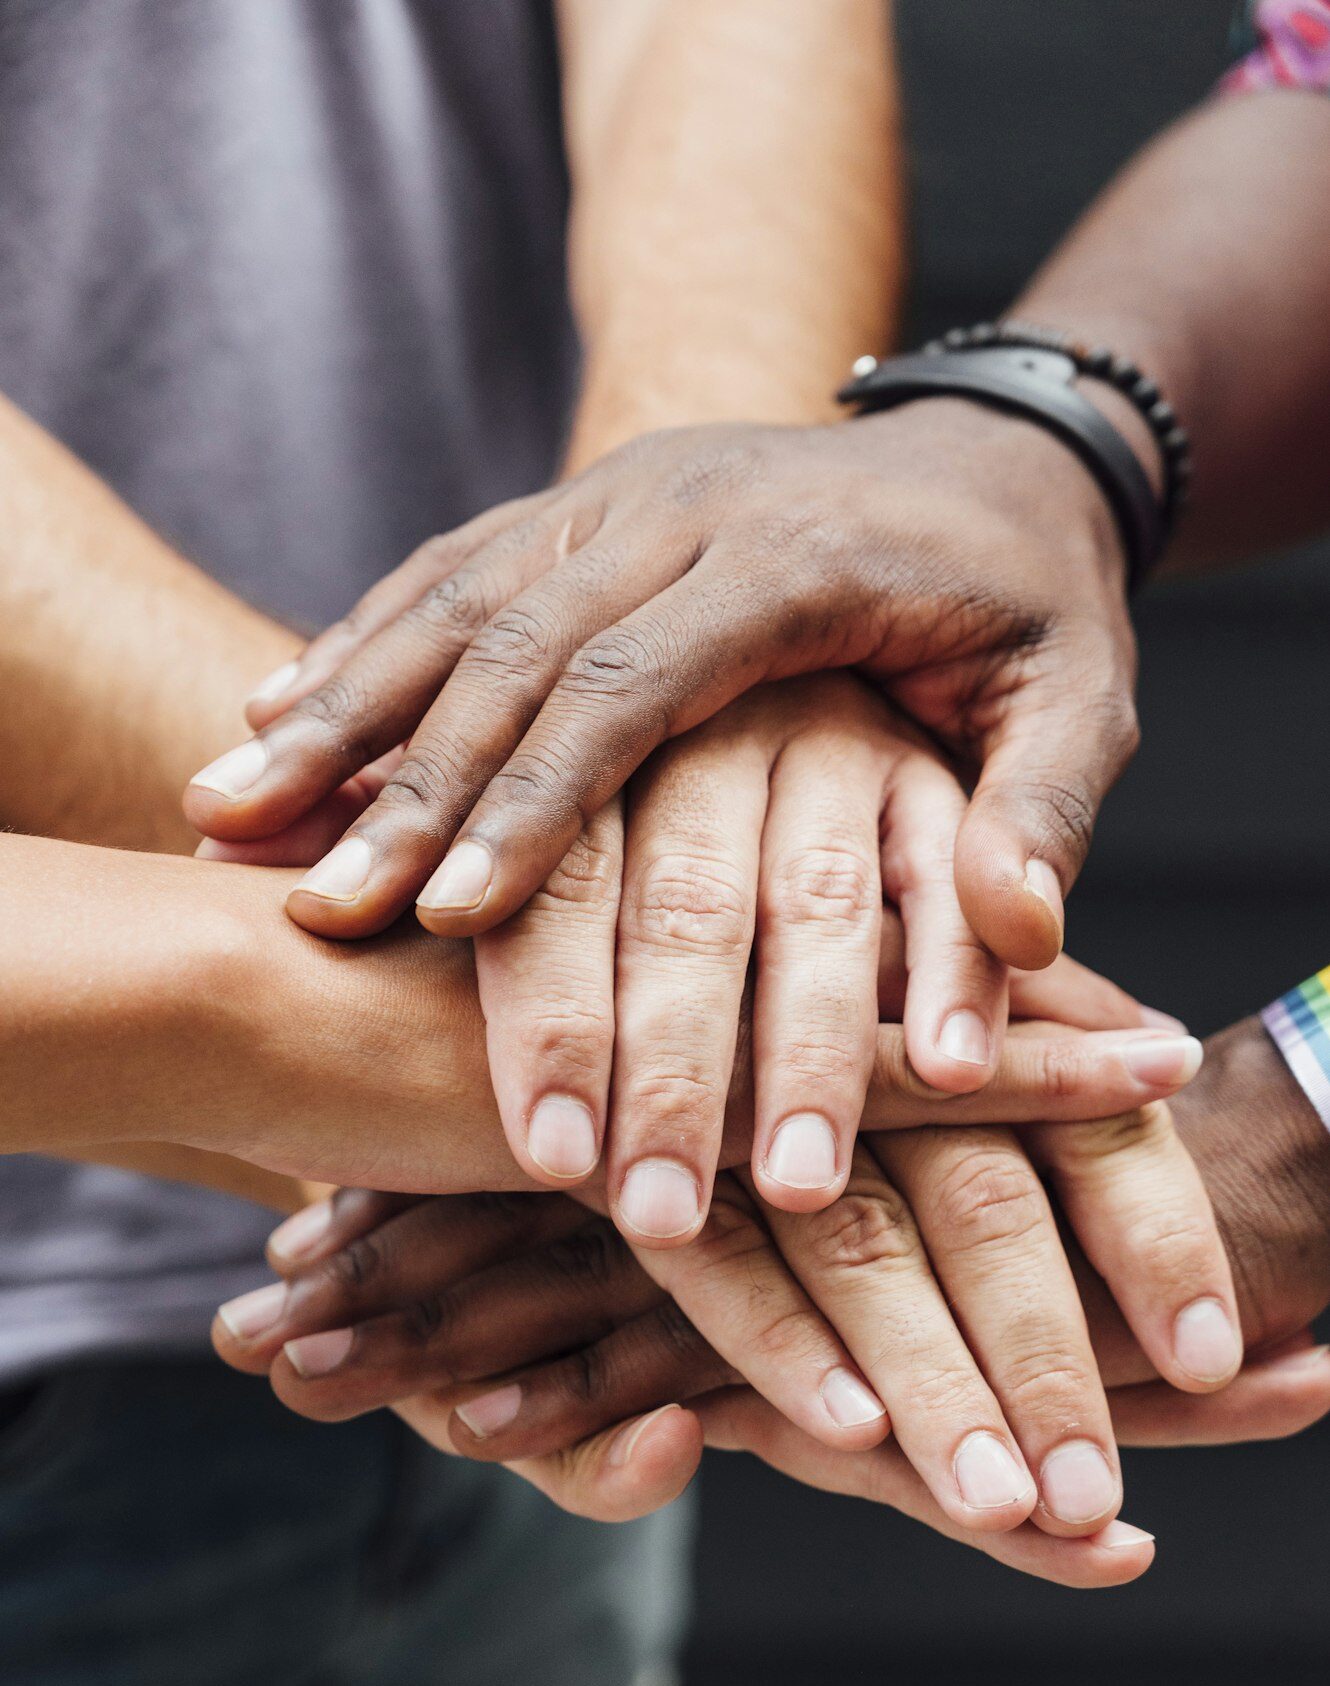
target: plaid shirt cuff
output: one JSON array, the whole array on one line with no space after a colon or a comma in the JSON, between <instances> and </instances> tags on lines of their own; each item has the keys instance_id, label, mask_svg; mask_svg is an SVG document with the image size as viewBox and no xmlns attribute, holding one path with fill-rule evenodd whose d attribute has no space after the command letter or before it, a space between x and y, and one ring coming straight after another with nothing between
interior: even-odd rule
<instances>
[{"instance_id":1,"label":"plaid shirt cuff","mask_svg":"<svg viewBox=\"0 0 1330 1686\"><path fill-rule=\"evenodd\" d=\"M1306 982L1282 996L1264 1009L1261 1016L1267 1030L1323 1122L1330 1128L1330 966Z\"/></svg>"}]
</instances>

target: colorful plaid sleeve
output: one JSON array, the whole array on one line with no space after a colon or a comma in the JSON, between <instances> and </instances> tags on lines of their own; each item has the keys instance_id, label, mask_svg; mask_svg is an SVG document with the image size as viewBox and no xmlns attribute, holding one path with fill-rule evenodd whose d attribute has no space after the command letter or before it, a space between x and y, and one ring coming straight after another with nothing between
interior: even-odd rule
<instances>
[{"instance_id":1,"label":"colorful plaid sleeve","mask_svg":"<svg viewBox=\"0 0 1330 1686\"><path fill-rule=\"evenodd\" d=\"M1245 8L1239 31L1239 51L1244 55L1220 85L1221 93L1238 93L1277 88L1302 88L1330 92L1330 0L1252 0Z\"/></svg>"},{"instance_id":2,"label":"colorful plaid sleeve","mask_svg":"<svg viewBox=\"0 0 1330 1686\"><path fill-rule=\"evenodd\" d=\"M1263 1010L1262 1019L1269 1033L1324 1123L1330 1128L1330 966L1300 986L1288 992Z\"/></svg>"}]
</instances>

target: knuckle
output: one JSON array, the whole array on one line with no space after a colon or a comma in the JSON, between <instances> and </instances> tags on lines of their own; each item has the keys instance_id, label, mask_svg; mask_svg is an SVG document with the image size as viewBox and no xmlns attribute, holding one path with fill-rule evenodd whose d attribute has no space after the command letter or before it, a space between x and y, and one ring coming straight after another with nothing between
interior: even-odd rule
<instances>
[{"instance_id":1,"label":"knuckle","mask_svg":"<svg viewBox=\"0 0 1330 1686\"><path fill-rule=\"evenodd\" d=\"M1055 778L1051 776L1030 781L1017 794L1038 814L1038 823L1031 841L1035 854L1045 851L1060 851L1069 841L1077 858L1084 858L1090 847L1098 808L1088 782L1067 770Z\"/></svg>"},{"instance_id":2,"label":"knuckle","mask_svg":"<svg viewBox=\"0 0 1330 1686\"><path fill-rule=\"evenodd\" d=\"M930 1355L927 1361L917 1365L907 1380L907 1389L911 1404L919 1415L939 1420L972 1419L978 1415L976 1394L978 1379L974 1370L961 1365L937 1360Z\"/></svg>"},{"instance_id":3,"label":"knuckle","mask_svg":"<svg viewBox=\"0 0 1330 1686\"><path fill-rule=\"evenodd\" d=\"M557 637L548 620L540 615L516 605L509 605L486 622L475 635L458 669L470 672L482 667L508 679L524 670L548 668L555 654Z\"/></svg>"},{"instance_id":4,"label":"knuckle","mask_svg":"<svg viewBox=\"0 0 1330 1686\"><path fill-rule=\"evenodd\" d=\"M563 683L576 694L623 696L639 699L642 693L653 688L661 674L661 657L652 640L642 633L620 625L599 634L575 651L566 667Z\"/></svg>"},{"instance_id":5,"label":"knuckle","mask_svg":"<svg viewBox=\"0 0 1330 1686\"><path fill-rule=\"evenodd\" d=\"M456 769L445 764L441 755L433 750L413 749L384 786L376 801L384 809L411 817L437 816L449 813L456 793L458 773Z\"/></svg>"},{"instance_id":6,"label":"knuckle","mask_svg":"<svg viewBox=\"0 0 1330 1686\"><path fill-rule=\"evenodd\" d=\"M1009 1356L1005 1364L1002 1389L1004 1400L1013 1412L1057 1424L1068 1430L1084 1425L1087 1413L1087 1403L1099 1386L1091 1370L1078 1355L1057 1347L1041 1345Z\"/></svg>"},{"instance_id":7,"label":"knuckle","mask_svg":"<svg viewBox=\"0 0 1330 1686\"><path fill-rule=\"evenodd\" d=\"M919 1258L918 1236L908 1205L897 1191L886 1185L873 1193L849 1191L825 1211L808 1216L804 1221L810 1228L810 1244L815 1264L825 1271L836 1273L889 1270Z\"/></svg>"},{"instance_id":8,"label":"knuckle","mask_svg":"<svg viewBox=\"0 0 1330 1686\"><path fill-rule=\"evenodd\" d=\"M772 887L773 910L794 921L819 925L857 925L876 917L880 899L880 889L875 863L850 850L824 846L802 849L781 864Z\"/></svg>"},{"instance_id":9,"label":"knuckle","mask_svg":"<svg viewBox=\"0 0 1330 1686\"><path fill-rule=\"evenodd\" d=\"M1031 1236L1047 1220L1047 1206L1032 1168L1014 1156L997 1150L977 1149L967 1154L943 1174L934 1192L935 1211L952 1247L965 1250L1016 1245Z\"/></svg>"},{"instance_id":10,"label":"knuckle","mask_svg":"<svg viewBox=\"0 0 1330 1686\"><path fill-rule=\"evenodd\" d=\"M724 1105L724 1091L717 1076L701 1070L687 1071L676 1067L670 1070L645 1070L632 1078L628 1113L654 1122L669 1121L675 1125L703 1123L721 1117Z\"/></svg>"},{"instance_id":11,"label":"knuckle","mask_svg":"<svg viewBox=\"0 0 1330 1686\"><path fill-rule=\"evenodd\" d=\"M852 999L846 996L833 1001L825 1000L819 1005L826 1024L820 1027L805 1023L781 1045L778 1056L779 1070L789 1084L807 1087L826 1086L839 1096L845 1092L851 1079L861 1068L856 1031L859 1017ZM858 1093L862 1105L862 1083Z\"/></svg>"},{"instance_id":12,"label":"knuckle","mask_svg":"<svg viewBox=\"0 0 1330 1686\"><path fill-rule=\"evenodd\" d=\"M746 953L752 937L752 916L736 870L720 860L663 853L649 862L633 895L625 900L625 936L643 946L681 948L705 955Z\"/></svg>"},{"instance_id":13,"label":"knuckle","mask_svg":"<svg viewBox=\"0 0 1330 1686\"><path fill-rule=\"evenodd\" d=\"M367 1235L352 1242L323 1263L320 1270L340 1299L353 1301L375 1282L386 1274L386 1262L381 1248L372 1235Z\"/></svg>"},{"instance_id":14,"label":"knuckle","mask_svg":"<svg viewBox=\"0 0 1330 1686\"><path fill-rule=\"evenodd\" d=\"M712 1353L709 1344L673 1299L663 1302L653 1313L652 1334L654 1339L676 1363L691 1363L700 1356Z\"/></svg>"},{"instance_id":15,"label":"knuckle","mask_svg":"<svg viewBox=\"0 0 1330 1686\"><path fill-rule=\"evenodd\" d=\"M569 1354L560 1369L559 1380L562 1392L580 1409L594 1408L611 1393L613 1378L605 1347L598 1343L580 1348Z\"/></svg>"},{"instance_id":16,"label":"knuckle","mask_svg":"<svg viewBox=\"0 0 1330 1686\"><path fill-rule=\"evenodd\" d=\"M612 1011L589 1000L570 997L558 1005L545 1000L524 1028L524 1039L534 1060L544 1065L583 1072L598 1072L607 1065L609 1052L613 1046L614 1026Z\"/></svg>"},{"instance_id":17,"label":"knuckle","mask_svg":"<svg viewBox=\"0 0 1330 1686\"><path fill-rule=\"evenodd\" d=\"M452 644L460 637L468 640L484 623L487 617L485 596L473 575L459 570L432 584L402 615L408 629L417 633L430 644Z\"/></svg>"},{"instance_id":18,"label":"knuckle","mask_svg":"<svg viewBox=\"0 0 1330 1686\"><path fill-rule=\"evenodd\" d=\"M620 1274L628 1257L626 1247L610 1227L603 1223L596 1223L555 1242L547 1249L545 1256L551 1270L579 1289L605 1289L614 1283Z\"/></svg>"},{"instance_id":19,"label":"knuckle","mask_svg":"<svg viewBox=\"0 0 1330 1686\"><path fill-rule=\"evenodd\" d=\"M370 700L363 685L343 670L330 676L320 687L297 703L286 718L310 721L345 742L344 735L353 724L361 719L370 707ZM347 741L347 747L355 747L355 740Z\"/></svg>"},{"instance_id":20,"label":"knuckle","mask_svg":"<svg viewBox=\"0 0 1330 1686\"><path fill-rule=\"evenodd\" d=\"M409 1344L416 1348L437 1347L445 1337L452 1320L453 1306L447 1294L439 1293L422 1297L410 1303L401 1313L401 1326Z\"/></svg>"},{"instance_id":21,"label":"knuckle","mask_svg":"<svg viewBox=\"0 0 1330 1686\"><path fill-rule=\"evenodd\" d=\"M580 788L582 771L573 756L556 745L547 742L538 748L532 747L515 753L490 781L490 797L500 803L510 803L527 809L558 807L560 814L586 823L576 801L568 792Z\"/></svg>"},{"instance_id":22,"label":"knuckle","mask_svg":"<svg viewBox=\"0 0 1330 1686\"><path fill-rule=\"evenodd\" d=\"M540 895L549 904L576 906L611 903L618 890L621 869L617 853L599 845L584 831L552 874Z\"/></svg>"},{"instance_id":23,"label":"knuckle","mask_svg":"<svg viewBox=\"0 0 1330 1686\"><path fill-rule=\"evenodd\" d=\"M792 1362L812 1356L819 1346L822 1329L820 1318L804 1306L788 1306L756 1315L744 1330L744 1343L747 1354L756 1360L772 1365L788 1366Z\"/></svg>"},{"instance_id":24,"label":"knuckle","mask_svg":"<svg viewBox=\"0 0 1330 1686\"><path fill-rule=\"evenodd\" d=\"M1044 1100L1061 1102L1074 1100L1084 1091L1086 1072L1077 1042L1069 1038L1060 1038L1037 1044L1033 1077L1038 1092Z\"/></svg>"},{"instance_id":25,"label":"knuckle","mask_svg":"<svg viewBox=\"0 0 1330 1686\"><path fill-rule=\"evenodd\" d=\"M714 1265L761 1255L772 1247L771 1241L756 1219L752 1209L742 1198L720 1192L718 1184L704 1228L691 1245L691 1252L699 1258L704 1256Z\"/></svg>"},{"instance_id":26,"label":"knuckle","mask_svg":"<svg viewBox=\"0 0 1330 1686\"><path fill-rule=\"evenodd\" d=\"M1177 1286L1204 1272L1205 1265L1220 1249L1217 1231L1202 1214L1175 1213L1143 1216L1128 1228L1124 1238L1124 1249L1132 1261L1132 1269L1152 1288Z\"/></svg>"}]
</instances>

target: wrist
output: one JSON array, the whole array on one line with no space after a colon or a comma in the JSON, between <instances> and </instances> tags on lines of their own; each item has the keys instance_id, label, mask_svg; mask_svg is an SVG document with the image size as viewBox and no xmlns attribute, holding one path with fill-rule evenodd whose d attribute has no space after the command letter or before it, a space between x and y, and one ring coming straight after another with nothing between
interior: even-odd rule
<instances>
[{"instance_id":1,"label":"wrist","mask_svg":"<svg viewBox=\"0 0 1330 1686\"><path fill-rule=\"evenodd\" d=\"M1009 414L969 398L949 394L917 398L891 411L864 415L844 424L862 439L871 458L907 465L913 482L923 488L940 481L948 495L954 495L957 465L963 465L987 514L1012 531L1035 529L1041 534L1057 533L1057 577L1038 582L1059 602L1084 596L1125 613L1128 579L1126 551L1118 525L1097 482L1077 456L1053 434L1025 416ZM1051 553L1047 543L1037 546L1039 555Z\"/></svg>"},{"instance_id":2,"label":"wrist","mask_svg":"<svg viewBox=\"0 0 1330 1686\"><path fill-rule=\"evenodd\" d=\"M1172 1103L1180 1135L1198 1163L1212 1199L1237 1280L1248 1343L1257 1347L1298 1331L1330 1304L1330 1135L1257 1018L1249 1018L1208 1040L1202 1072Z\"/></svg>"}]
</instances>

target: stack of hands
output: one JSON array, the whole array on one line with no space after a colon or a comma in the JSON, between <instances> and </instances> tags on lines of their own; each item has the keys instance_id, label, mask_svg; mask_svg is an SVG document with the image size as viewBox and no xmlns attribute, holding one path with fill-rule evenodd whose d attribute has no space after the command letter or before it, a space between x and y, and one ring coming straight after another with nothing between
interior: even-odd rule
<instances>
[{"instance_id":1,"label":"stack of hands","mask_svg":"<svg viewBox=\"0 0 1330 1686\"><path fill-rule=\"evenodd\" d=\"M880 471L894 417L834 430L691 429L632 445L565 487L499 510L419 552L251 699L254 738L195 776L185 802L208 859L311 868L287 897L291 918L324 937L383 933L412 902L429 933L472 938L495 1100L516 1167L499 1194L335 1194L283 1223L269 1253L282 1281L221 1309L216 1347L305 1415L330 1420L389 1405L444 1451L507 1463L570 1508L611 1520L643 1514L683 1490L706 1443L752 1451L799 1480L888 1503L1029 1572L1081 1586L1124 1582L1149 1566L1151 1537L1122 1522L1118 1444L1174 1444L1290 1433L1330 1408L1330 1362L1309 1340L1320 1278L1274 1242L1296 1226L1271 1167L1237 1156L1253 1091L1268 1101L1292 1081L1249 1025L1203 1050L1180 1026L1061 955L1063 894L1081 864L1098 799L1132 747L1130 648L1115 542L1104 521L1053 521L1060 447L1037 515L1065 554L1056 570L1004 518L1003 422L965 410L947 426L999 431L988 474L952 487L928 436L932 405L896 487ZM383 1132L373 1182L399 1189L439 1187L427 1132L409 1146ZM894 524L922 562L882 592L868 563ZM1005 602L964 575L981 524L983 571L1010 584ZM836 533L798 518L802 508L840 510ZM1037 582L1060 579L1056 610Z\"/></svg>"}]
</instances>

